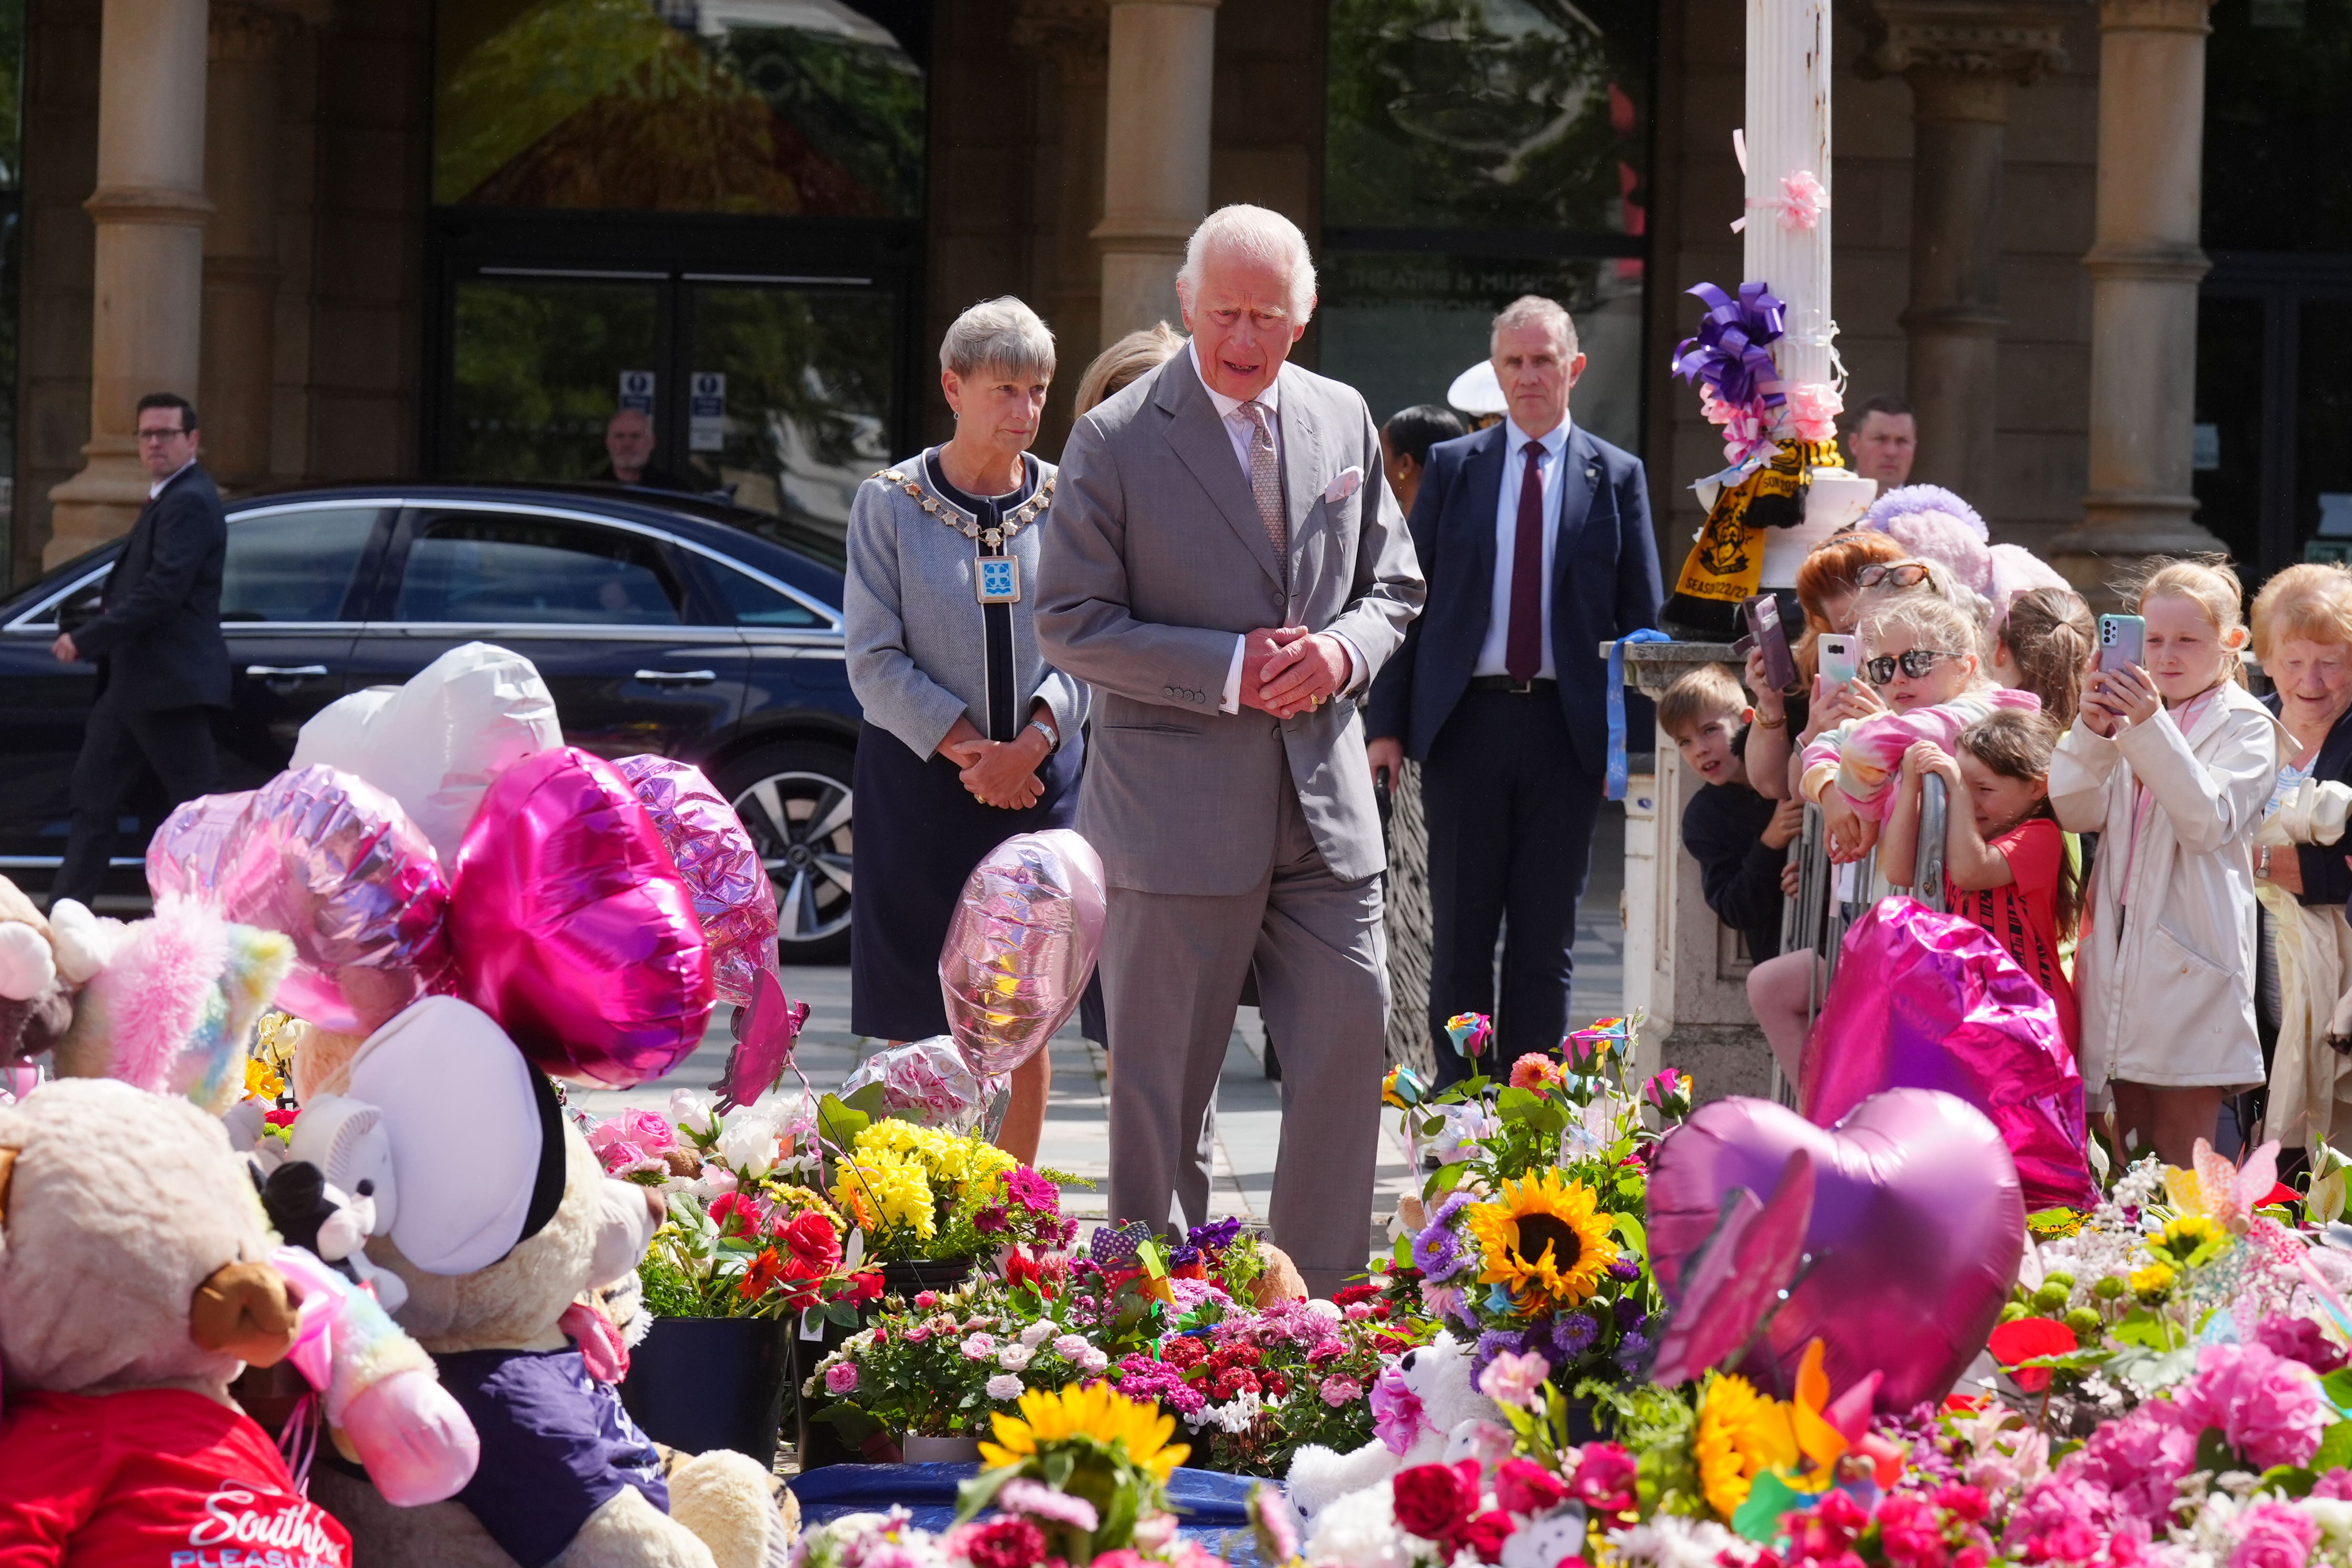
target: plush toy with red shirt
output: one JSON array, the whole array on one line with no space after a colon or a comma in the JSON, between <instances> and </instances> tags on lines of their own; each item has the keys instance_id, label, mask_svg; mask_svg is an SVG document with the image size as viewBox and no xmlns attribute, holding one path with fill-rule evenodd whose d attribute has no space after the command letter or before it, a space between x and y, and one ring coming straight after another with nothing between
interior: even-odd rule
<instances>
[{"instance_id":1,"label":"plush toy with red shirt","mask_svg":"<svg viewBox=\"0 0 2352 1568\"><path fill-rule=\"evenodd\" d=\"M0 1563L29 1568L349 1568L352 1548L342 1525L304 1499L271 1439L230 1398L229 1384L246 1365L270 1365L289 1353L299 1330L295 1295L268 1259L272 1243L253 1184L216 1121L188 1103L102 1079L48 1082L0 1113Z\"/></svg>"}]
</instances>

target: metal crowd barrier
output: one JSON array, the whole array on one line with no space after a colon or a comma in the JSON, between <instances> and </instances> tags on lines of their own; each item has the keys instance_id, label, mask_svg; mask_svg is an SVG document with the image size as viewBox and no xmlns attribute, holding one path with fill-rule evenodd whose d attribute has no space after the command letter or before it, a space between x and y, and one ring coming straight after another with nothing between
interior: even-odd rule
<instances>
[{"instance_id":1,"label":"metal crowd barrier","mask_svg":"<svg viewBox=\"0 0 2352 1568\"><path fill-rule=\"evenodd\" d=\"M1819 961L1810 977L1806 1016L1809 1028L1817 1017L1829 983L1833 980L1847 932L1863 913L1893 890L1879 873L1875 848L1857 861L1840 867L1830 862L1824 816L1819 806L1807 804L1801 835L1789 845L1789 861L1800 870L1797 894L1784 899L1781 952L1811 950ZM1924 780L1912 896L1930 910L1943 911L1947 832L1951 804L1944 779L1931 774ZM1795 1086L1787 1081L1775 1059L1772 1068L1772 1093L1780 1103L1795 1109Z\"/></svg>"}]
</instances>

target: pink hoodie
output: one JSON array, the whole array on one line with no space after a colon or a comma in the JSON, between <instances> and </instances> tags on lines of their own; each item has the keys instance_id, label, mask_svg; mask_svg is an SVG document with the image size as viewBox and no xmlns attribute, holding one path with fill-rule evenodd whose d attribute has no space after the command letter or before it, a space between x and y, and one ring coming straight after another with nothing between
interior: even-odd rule
<instances>
[{"instance_id":1,"label":"pink hoodie","mask_svg":"<svg viewBox=\"0 0 2352 1568\"><path fill-rule=\"evenodd\" d=\"M2040 699L2031 692L1994 687L1969 691L1947 703L1918 709L1905 714L1881 713L1846 721L1817 737L1802 752L1801 793L1818 804L1832 787L1842 794L1864 817L1884 823L1890 808L1893 794L1886 786L1898 771L1905 752L1916 742L1930 741L1949 752L1961 731L2001 708L2039 711Z\"/></svg>"}]
</instances>

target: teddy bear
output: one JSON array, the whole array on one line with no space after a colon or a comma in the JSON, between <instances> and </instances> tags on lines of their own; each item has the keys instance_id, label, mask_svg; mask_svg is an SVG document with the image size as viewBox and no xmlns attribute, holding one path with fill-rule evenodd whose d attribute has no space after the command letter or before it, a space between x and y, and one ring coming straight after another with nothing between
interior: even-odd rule
<instances>
[{"instance_id":1,"label":"teddy bear","mask_svg":"<svg viewBox=\"0 0 2352 1568\"><path fill-rule=\"evenodd\" d=\"M10 879L0 876L0 1067L37 1057L57 1046L72 1020L74 990L95 971L69 974L75 951L62 948L51 922ZM63 900L62 908L94 921L81 904Z\"/></svg>"},{"instance_id":2,"label":"teddy bear","mask_svg":"<svg viewBox=\"0 0 2352 1568\"><path fill-rule=\"evenodd\" d=\"M189 1552L225 1546L296 1568L347 1568L353 1559L344 1527L304 1498L273 1442L230 1398L229 1384L247 1364L271 1365L294 1349L299 1320L296 1295L268 1260L272 1243L252 1184L216 1121L188 1103L114 1081L65 1079L44 1084L0 1113L0 1361L8 1391L0 1444L0 1561L32 1568L68 1568L79 1563L193 1561Z\"/></svg>"},{"instance_id":3,"label":"teddy bear","mask_svg":"<svg viewBox=\"0 0 2352 1568\"><path fill-rule=\"evenodd\" d=\"M628 1416L565 1325L583 1296L635 1269L658 1220L658 1194L609 1179L582 1134L560 1111L553 1090L487 1014L446 995L416 1002L328 1068L296 1058L296 1080L314 1089L293 1126L296 1152L317 1155L326 1182L350 1192L383 1131L389 1163L370 1166L378 1227L366 1254L407 1287L397 1321L427 1349L481 1435L481 1468L455 1500L411 1510L391 1507L364 1479L328 1462L312 1472L312 1494L352 1530L368 1568L782 1568L794 1534L764 1468L744 1455L716 1451L667 1462ZM305 1129L313 1120L331 1133L314 1149ZM322 1041L340 1058L342 1041Z\"/></svg>"},{"instance_id":4,"label":"teddy bear","mask_svg":"<svg viewBox=\"0 0 2352 1568\"><path fill-rule=\"evenodd\" d=\"M1382 1485L1402 1468L1423 1464L1447 1462L1474 1450L1486 1425L1502 1430L1500 1409L1475 1387L1473 1349L1442 1330L1430 1343L1408 1352L1381 1375L1395 1405L1412 1417L1412 1436L1402 1452L1381 1437L1347 1455L1318 1445L1305 1445L1295 1454L1284 1486L1289 1500L1310 1520L1339 1499Z\"/></svg>"}]
</instances>

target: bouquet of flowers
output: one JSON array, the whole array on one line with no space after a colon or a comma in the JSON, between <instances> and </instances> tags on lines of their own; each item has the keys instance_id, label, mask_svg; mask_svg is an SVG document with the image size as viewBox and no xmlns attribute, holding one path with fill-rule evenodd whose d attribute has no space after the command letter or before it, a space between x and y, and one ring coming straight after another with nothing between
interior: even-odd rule
<instances>
[{"instance_id":1,"label":"bouquet of flowers","mask_svg":"<svg viewBox=\"0 0 2352 1568\"><path fill-rule=\"evenodd\" d=\"M982 1140L889 1117L857 1127L833 1165L832 1199L866 1236L867 1252L875 1257L936 1259L971 1257L1022 1244L1041 1247L1065 1247L1076 1237L1076 1222L1061 1216L1055 1176L1030 1170Z\"/></svg>"},{"instance_id":2,"label":"bouquet of flowers","mask_svg":"<svg viewBox=\"0 0 2352 1568\"><path fill-rule=\"evenodd\" d=\"M1035 1295L990 1281L950 1292L919 1291L908 1307L887 1309L821 1361L803 1387L803 1398L830 1401L815 1418L833 1424L854 1447L885 1430L932 1437L985 1432L991 1413L1011 1411L1025 1393L1104 1374L1111 1358L1080 1333L1038 1311Z\"/></svg>"},{"instance_id":3,"label":"bouquet of flowers","mask_svg":"<svg viewBox=\"0 0 2352 1568\"><path fill-rule=\"evenodd\" d=\"M1632 1080L1638 1020L1620 1017L1568 1037L1558 1058L1529 1053L1510 1066L1507 1084L1477 1079L1405 1109L1425 1135L1439 1136L1449 1124L1432 1109L1476 1106L1487 1129L1445 1150L1419 1202L1405 1210L1407 1226L1385 1271L1393 1300L1408 1279L1428 1317L1475 1336L1481 1371L1501 1353L1541 1354L1549 1373L1570 1388L1580 1379L1620 1382L1645 1365L1662 1300L1646 1266L1646 1162L1664 1129L1678 1122L1691 1109L1691 1079L1669 1068L1637 1087Z\"/></svg>"}]
</instances>

